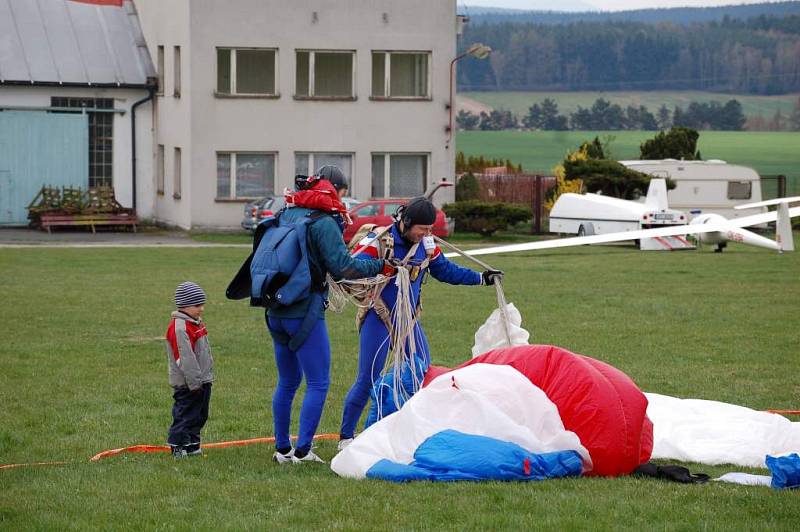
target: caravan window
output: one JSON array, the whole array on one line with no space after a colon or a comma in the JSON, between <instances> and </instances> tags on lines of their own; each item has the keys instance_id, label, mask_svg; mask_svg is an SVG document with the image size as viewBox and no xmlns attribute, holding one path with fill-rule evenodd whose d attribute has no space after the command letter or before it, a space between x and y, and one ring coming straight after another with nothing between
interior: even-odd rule
<instances>
[{"instance_id":1,"label":"caravan window","mask_svg":"<svg viewBox=\"0 0 800 532\"><path fill-rule=\"evenodd\" d=\"M752 198L752 183L748 181L732 181L728 183L728 187L727 198L733 200L740 199L744 200Z\"/></svg>"}]
</instances>

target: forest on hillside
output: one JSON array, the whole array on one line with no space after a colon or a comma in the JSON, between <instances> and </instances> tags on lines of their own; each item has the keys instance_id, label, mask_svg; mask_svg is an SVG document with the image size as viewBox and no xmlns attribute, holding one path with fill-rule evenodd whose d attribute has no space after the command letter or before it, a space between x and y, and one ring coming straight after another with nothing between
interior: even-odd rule
<instances>
[{"instance_id":1,"label":"forest on hillside","mask_svg":"<svg viewBox=\"0 0 800 532\"><path fill-rule=\"evenodd\" d=\"M468 24L461 39L462 47L480 41L494 50L487 61L467 57L458 64L458 91L531 91L696 90L768 95L800 92L800 15L762 16L746 19L726 18L722 20L683 25L671 23L652 24L626 21L583 22L555 25L526 22Z\"/></svg>"}]
</instances>

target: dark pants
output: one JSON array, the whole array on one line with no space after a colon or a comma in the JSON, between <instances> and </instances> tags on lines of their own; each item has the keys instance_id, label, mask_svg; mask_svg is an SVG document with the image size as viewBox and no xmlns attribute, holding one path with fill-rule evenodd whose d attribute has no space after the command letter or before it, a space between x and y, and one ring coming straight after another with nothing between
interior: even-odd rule
<instances>
[{"instance_id":1,"label":"dark pants","mask_svg":"<svg viewBox=\"0 0 800 532\"><path fill-rule=\"evenodd\" d=\"M200 446L200 433L208 418L211 392L211 383L206 383L198 390L193 392L186 388L175 389L173 394L174 404L172 409L173 421L168 434L168 445L173 446Z\"/></svg>"}]
</instances>

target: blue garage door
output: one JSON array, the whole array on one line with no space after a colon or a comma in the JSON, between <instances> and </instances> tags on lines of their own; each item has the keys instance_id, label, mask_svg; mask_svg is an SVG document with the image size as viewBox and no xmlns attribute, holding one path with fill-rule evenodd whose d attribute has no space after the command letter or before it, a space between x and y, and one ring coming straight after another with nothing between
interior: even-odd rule
<instances>
[{"instance_id":1,"label":"blue garage door","mask_svg":"<svg viewBox=\"0 0 800 532\"><path fill-rule=\"evenodd\" d=\"M88 184L88 119L86 114L65 114L19 111L0 111L0 225L18 225L27 224L27 207L43 185L58 187L65 186L79 186L85 189Z\"/></svg>"}]
</instances>

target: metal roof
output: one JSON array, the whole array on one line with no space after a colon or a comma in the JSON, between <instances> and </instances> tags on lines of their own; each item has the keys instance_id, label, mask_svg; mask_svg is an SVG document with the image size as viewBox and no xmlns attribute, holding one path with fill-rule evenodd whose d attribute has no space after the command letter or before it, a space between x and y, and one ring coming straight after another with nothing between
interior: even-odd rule
<instances>
[{"instance_id":1,"label":"metal roof","mask_svg":"<svg viewBox=\"0 0 800 532\"><path fill-rule=\"evenodd\" d=\"M0 0L0 84L36 84L122 86L143 86L156 75L141 29L134 5L130 0L110 2L63 0Z\"/></svg>"}]
</instances>

